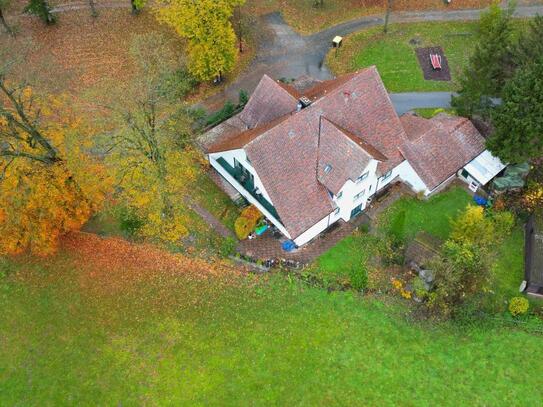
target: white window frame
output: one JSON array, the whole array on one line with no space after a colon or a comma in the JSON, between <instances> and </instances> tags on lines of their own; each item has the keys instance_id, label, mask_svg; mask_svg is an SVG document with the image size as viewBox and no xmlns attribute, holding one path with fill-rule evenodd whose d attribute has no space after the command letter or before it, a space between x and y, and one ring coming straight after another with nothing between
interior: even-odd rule
<instances>
[{"instance_id":1,"label":"white window frame","mask_svg":"<svg viewBox=\"0 0 543 407\"><path fill-rule=\"evenodd\" d=\"M364 173L359 177L357 178L356 183L360 183L369 176L369 172L368 171Z\"/></svg>"},{"instance_id":2,"label":"white window frame","mask_svg":"<svg viewBox=\"0 0 543 407\"><path fill-rule=\"evenodd\" d=\"M358 193L354 196L353 201L356 202L360 200L360 198L362 198L365 194L365 190L362 190L362 191Z\"/></svg>"}]
</instances>

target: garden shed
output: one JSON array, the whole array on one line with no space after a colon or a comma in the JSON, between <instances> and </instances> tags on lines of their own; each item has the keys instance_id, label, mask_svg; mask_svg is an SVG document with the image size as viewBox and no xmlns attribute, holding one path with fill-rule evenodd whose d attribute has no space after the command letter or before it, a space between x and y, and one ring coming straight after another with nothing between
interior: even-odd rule
<instances>
[{"instance_id":1,"label":"garden shed","mask_svg":"<svg viewBox=\"0 0 543 407\"><path fill-rule=\"evenodd\" d=\"M531 216L526 225L525 236L525 270L526 292L529 295L535 296L543 298L543 211L539 211Z\"/></svg>"}]
</instances>

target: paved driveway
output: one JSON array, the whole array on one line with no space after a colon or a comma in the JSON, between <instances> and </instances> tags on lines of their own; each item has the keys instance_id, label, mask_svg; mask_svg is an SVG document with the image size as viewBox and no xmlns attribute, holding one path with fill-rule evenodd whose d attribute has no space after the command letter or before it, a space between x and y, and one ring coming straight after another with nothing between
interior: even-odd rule
<instances>
[{"instance_id":1,"label":"paved driveway","mask_svg":"<svg viewBox=\"0 0 543 407\"><path fill-rule=\"evenodd\" d=\"M321 80L330 79L332 75L328 68L324 65L324 58L329 50L332 38L337 35L343 36L370 27L383 24L383 18L379 16L369 16L346 22L311 35L303 36L295 32L283 19L280 13L276 12L262 17L259 31L262 35L256 57L244 73L239 76L237 80L223 91L208 98L201 105L211 111L218 110L227 99L237 103L239 91L243 89L251 93L258 83L261 77L265 74L277 79L282 78L296 78L305 74ZM431 92L418 94L411 93L392 95L393 102L401 114L415 107L448 107L450 102L450 94L445 92ZM478 19L482 10L458 10L450 11L412 12L394 13L391 18L391 22L445 21ZM525 17L543 14L543 6L524 6L517 8L516 16Z\"/></svg>"}]
</instances>

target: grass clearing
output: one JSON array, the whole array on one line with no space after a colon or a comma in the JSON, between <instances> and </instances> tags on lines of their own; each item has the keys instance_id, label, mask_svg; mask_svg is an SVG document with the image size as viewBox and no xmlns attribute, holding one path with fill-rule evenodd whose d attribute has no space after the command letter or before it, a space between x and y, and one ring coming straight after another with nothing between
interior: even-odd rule
<instances>
[{"instance_id":1,"label":"grass clearing","mask_svg":"<svg viewBox=\"0 0 543 407\"><path fill-rule=\"evenodd\" d=\"M539 352L542 337L516 330L483 326L462 330L450 324L430 325L404 320L396 306L346 292L331 293L289 282L279 276L245 277L224 272L207 278L192 279L181 266L174 275L155 271L150 260L133 270L107 266L107 257L98 262L85 261L73 252L63 252L49 261L26 259L2 263L7 276L0 279L0 303L5 311L0 314L0 405L110 405L169 404L244 405L249 399L253 405L356 405L362 400L371 405L538 405L541 400L540 378L543 372L541 364L527 362L525 355ZM149 272L145 281L131 277L136 270ZM186 269L202 266L187 264ZM117 257L114 251L107 256Z\"/></svg>"},{"instance_id":2,"label":"grass clearing","mask_svg":"<svg viewBox=\"0 0 543 407\"><path fill-rule=\"evenodd\" d=\"M388 34L383 33L382 27L375 27L346 37L336 59L334 52L330 52L327 58L327 63L336 75L342 74L372 65L376 65L388 91L393 92L424 91L446 91L455 90L458 76L466 65L476 40L477 22L436 22L426 23L392 24ZM435 81L428 81L424 79L422 70L415 54L415 48L442 46L448 61L452 78L451 82Z\"/></svg>"}]
</instances>

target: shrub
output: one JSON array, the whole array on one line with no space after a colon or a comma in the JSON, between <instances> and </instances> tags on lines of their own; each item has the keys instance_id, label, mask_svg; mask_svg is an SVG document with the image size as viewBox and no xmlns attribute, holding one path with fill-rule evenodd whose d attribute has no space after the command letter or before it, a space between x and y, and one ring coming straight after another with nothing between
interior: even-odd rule
<instances>
[{"instance_id":1,"label":"shrub","mask_svg":"<svg viewBox=\"0 0 543 407\"><path fill-rule=\"evenodd\" d=\"M48 25L53 25L56 21L56 16L51 12L51 8L47 1L43 0L31 0L25 8L24 11L28 13L36 16L40 18L44 22Z\"/></svg>"},{"instance_id":2,"label":"shrub","mask_svg":"<svg viewBox=\"0 0 543 407\"><path fill-rule=\"evenodd\" d=\"M361 291L367 288L368 284L368 273L366 268L363 264L356 266L352 266L349 271L349 277L352 288L358 291Z\"/></svg>"},{"instance_id":3,"label":"shrub","mask_svg":"<svg viewBox=\"0 0 543 407\"><path fill-rule=\"evenodd\" d=\"M118 214L119 226L125 237L132 237L136 236L139 230L143 227L144 223L132 210L125 208L121 208Z\"/></svg>"},{"instance_id":4,"label":"shrub","mask_svg":"<svg viewBox=\"0 0 543 407\"><path fill-rule=\"evenodd\" d=\"M243 90L243 89L239 91L239 96L238 107L242 107L246 105L249 99L249 98L247 91Z\"/></svg>"},{"instance_id":5,"label":"shrub","mask_svg":"<svg viewBox=\"0 0 543 407\"><path fill-rule=\"evenodd\" d=\"M258 222L262 217L262 215L259 210L255 207L251 205L243 209L240 215L236 220L234 226L237 237L242 240L247 238L249 235L255 228Z\"/></svg>"},{"instance_id":6,"label":"shrub","mask_svg":"<svg viewBox=\"0 0 543 407\"><path fill-rule=\"evenodd\" d=\"M237 237L241 240L243 240L247 238L251 232L253 230L254 226L250 221L250 220L244 217L241 216L236 219L234 226L235 232Z\"/></svg>"},{"instance_id":7,"label":"shrub","mask_svg":"<svg viewBox=\"0 0 543 407\"><path fill-rule=\"evenodd\" d=\"M244 217L255 223L255 227L259 220L261 220L263 216L259 210L253 205L249 205L251 206L248 206L242 210L240 216Z\"/></svg>"},{"instance_id":8,"label":"shrub","mask_svg":"<svg viewBox=\"0 0 543 407\"><path fill-rule=\"evenodd\" d=\"M508 309L512 316L518 316L526 314L529 308L529 303L527 299L523 297L514 297L510 300Z\"/></svg>"},{"instance_id":9,"label":"shrub","mask_svg":"<svg viewBox=\"0 0 543 407\"><path fill-rule=\"evenodd\" d=\"M231 101L227 101L224 105L222 109L211 115L207 118L206 125L210 126L218 124L224 121L233 116L234 112L236 111L236 107Z\"/></svg>"}]
</instances>

